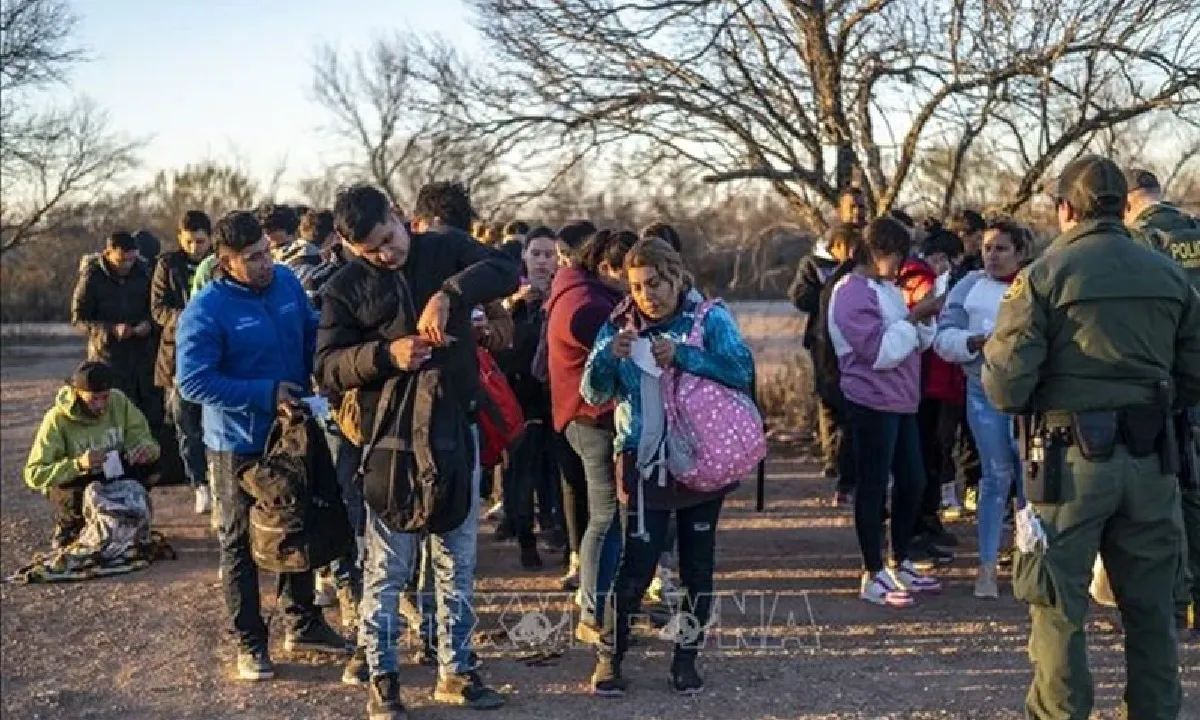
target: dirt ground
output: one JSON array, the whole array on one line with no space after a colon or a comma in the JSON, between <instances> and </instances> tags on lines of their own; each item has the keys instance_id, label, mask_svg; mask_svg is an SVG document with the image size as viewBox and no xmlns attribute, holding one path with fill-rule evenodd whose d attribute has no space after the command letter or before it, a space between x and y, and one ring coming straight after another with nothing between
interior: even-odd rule
<instances>
[{"instance_id":1,"label":"dirt ground","mask_svg":"<svg viewBox=\"0 0 1200 720\"><path fill-rule=\"evenodd\" d=\"M858 559L850 514L829 506L829 489L808 460L779 457L770 462L766 512L755 513L753 485L746 485L730 498L720 525L717 580L720 614L701 662L708 686L703 696L685 701L670 694L665 684L668 643L649 636L640 641L626 669L634 684L626 699L603 700L585 693L591 655L575 646L547 666L527 667L519 641L542 638L562 646L568 639L570 605L557 589L558 567L535 573L520 572L515 546L494 543L489 524L481 531L478 589L479 634L486 678L509 693L509 704L488 718L578 718L594 714L650 720L658 718L1019 718L1031 671L1024 648L1028 626L1025 608L1010 598L987 603L971 598L972 525L953 526L963 543L958 561L940 574L947 590L905 612L873 607L857 601ZM127 576L64 585L0 587L0 690L4 718L362 718L365 691L339 684L340 666L274 653L280 671L277 681L251 685L230 680L227 623L218 577L216 544L204 521L191 514L190 493L178 487L155 491L156 525L179 552L179 558ZM5 351L0 386L0 532L0 572L7 576L49 543L50 516L46 501L24 489L19 475L35 428L58 383L78 360L77 350L48 347ZM1115 717L1125 675L1117 614L1096 610L1088 627L1099 718ZM404 668L405 697L413 718L465 717L471 712L431 705L432 668ZM1184 646L1185 717L1200 718L1200 647Z\"/></svg>"}]
</instances>

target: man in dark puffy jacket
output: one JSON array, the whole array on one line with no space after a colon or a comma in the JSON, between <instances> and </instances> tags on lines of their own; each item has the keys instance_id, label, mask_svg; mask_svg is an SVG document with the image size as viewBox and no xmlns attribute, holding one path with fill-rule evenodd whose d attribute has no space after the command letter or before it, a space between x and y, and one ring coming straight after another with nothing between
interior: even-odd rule
<instances>
[{"instance_id":1,"label":"man in dark puffy jacket","mask_svg":"<svg viewBox=\"0 0 1200 720\"><path fill-rule=\"evenodd\" d=\"M821 293L838 266L849 258L848 249L844 244L833 244L834 235L831 230L802 262L788 294L796 308L808 316L803 341L806 350L813 353L816 324L813 319L818 312ZM838 461L840 445L842 441L836 410L823 400L819 404L818 427L825 477L831 479L838 477ZM839 224L860 229L866 224L866 208L864 195L859 188L848 188L840 194L838 202ZM835 504L849 499L840 491L835 496Z\"/></svg>"},{"instance_id":2,"label":"man in dark puffy jacket","mask_svg":"<svg viewBox=\"0 0 1200 720\"><path fill-rule=\"evenodd\" d=\"M88 359L103 361L114 369L114 387L122 391L145 415L152 430L158 430L163 420L162 399L154 385L154 371L156 352L156 329L150 311L150 270L139 256L136 239L129 232L116 232L109 237L104 251L98 258L84 264L73 295L71 323L88 337Z\"/></svg>"},{"instance_id":3,"label":"man in dark puffy jacket","mask_svg":"<svg viewBox=\"0 0 1200 720\"><path fill-rule=\"evenodd\" d=\"M206 214L198 210L189 210L180 220L178 238L180 249L161 255L156 263L151 287L150 308L153 316L161 331L154 376L155 385L165 393L165 407L169 421L174 425L185 475L195 494L195 513L200 514L211 512L211 492L207 481L205 452L200 406L183 399L175 386L176 366L176 337L177 323L191 295L192 280L199 264L209 253L211 246L211 221Z\"/></svg>"},{"instance_id":4,"label":"man in dark puffy jacket","mask_svg":"<svg viewBox=\"0 0 1200 720\"><path fill-rule=\"evenodd\" d=\"M340 193L334 206L335 224L351 259L323 288L316 368L320 385L338 393L357 390L363 434L371 433L383 386L389 378L418 369L438 351L445 376L454 379L442 401L460 403L463 411L473 417L481 401L478 364L471 339L471 310L476 306L511 295L518 288L519 266L504 254L481 245L464 232L448 229L409 236L386 195L375 187L359 184ZM396 645L402 624L397 604L413 572L422 534L393 531L382 518L396 505L411 502L411 497L383 486L372 492L372 485L390 481L367 473L362 482L368 502L364 541L367 549L358 651L342 678L348 682L368 681L368 714L373 718L403 718ZM480 469L477 460L472 475L471 508L465 521L455 529L430 536L429 541L445 605L438 617L439 675L434 695L439 702L485 709L503 705L503 697L485 685L475 669L470 646L474 620L472 606L478 524ZM389 507L372 506L371 498L385 498ZM432 219L422 216L422 228Z\"/></svg>"}]
</instances>

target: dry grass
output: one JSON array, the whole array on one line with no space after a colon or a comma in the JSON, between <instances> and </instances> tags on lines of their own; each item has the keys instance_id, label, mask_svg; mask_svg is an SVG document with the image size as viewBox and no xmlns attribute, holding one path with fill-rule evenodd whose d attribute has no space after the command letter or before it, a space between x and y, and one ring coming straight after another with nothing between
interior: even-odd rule
<instances>
[{"instance_id":1,"label":"dry grass","mask_svg":"<svg viewBox=\"0 0 1200 720\"><path fill-rule=\"evenodd\" d=\"M813 390L813 369L809 355L805 352L799 352L779 365L771 367L759 380L757 390L759 406L766 417L768 424L775 428L791 431L804 431L815 427L817 407L815 394Z\"/></svg>"}]
</instances>

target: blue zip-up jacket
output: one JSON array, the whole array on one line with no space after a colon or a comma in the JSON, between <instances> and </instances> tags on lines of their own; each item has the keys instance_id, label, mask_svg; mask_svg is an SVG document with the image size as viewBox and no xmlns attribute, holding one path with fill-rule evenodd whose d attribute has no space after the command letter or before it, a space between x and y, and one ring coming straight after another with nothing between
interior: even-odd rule
<instances>
[{"instance_id":1,"label":"blue zip-up jacket","mask_svg":"<svg viewBox=\"0 0 1200 720\"><path fill-rule=\"evenodd\" d=\"M694 322L694 313L699 303L698 293L691 293L682 302L683 308L673 318L644 329L639 336L655 339L669 339L676 343L674 365L691 374L707 378L738 390L749 392L754 367L752 354L742 337L735 319L722 305L714 306L706 316L703 330L704 348L692 347L685 344ZM602 327L586 364L581 385L581 393L587 404L598 405L615 398L617 402L615 417L615 448L617 452L637 451L641 435L641 371L631 358L617 360L612 353L611 344L619 329L613 318ZM621 314L629 303L623 303L616 312Z\"/></svg>"},{"instance_id":2,"label":"blue zip-up jacket","mask_svg":"<svg viewBox=\"0 0 1200 720\"><path fill-rule=\"evenodd\" d=\"M272 283L264 290L256 291L222 276L205 286L186 306L177 328L177 385L183 399L203 405L204 441L209 450L258 455L264 451L268 433L277 414L276 395L279 382L291 382L303 388L310 388L318 320L299 279L288 268L276 264Z\"/></svg>"}]
</instances>

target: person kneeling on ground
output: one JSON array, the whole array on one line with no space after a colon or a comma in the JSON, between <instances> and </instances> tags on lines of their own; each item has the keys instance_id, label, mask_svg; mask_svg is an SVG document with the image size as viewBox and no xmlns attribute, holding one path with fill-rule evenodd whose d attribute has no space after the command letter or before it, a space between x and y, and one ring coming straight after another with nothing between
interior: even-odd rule
<instances>
[{"instance_id":1,"label":"person kneeling on ground","mask_svg":"<svg viewBox=\"0 0 1200 720\"><path fill-rule=\"evenodd\" d=\"M144 414L119 390L113 389L114 379L112 369L102 362L88 361L79 366L67 385L59 390L53 407L46 413L32 447L24 473L25 482L30 487L47 495L53 505L54 521L53 547L57 549L67 546L77 538L84 525L82 510L85 490L90 483L104 477L104 466L109 452L118 452L123 465L132 466L127 475L144 477L158 458L160 449L154 440Z\"/></svg>"}]
</instances>

